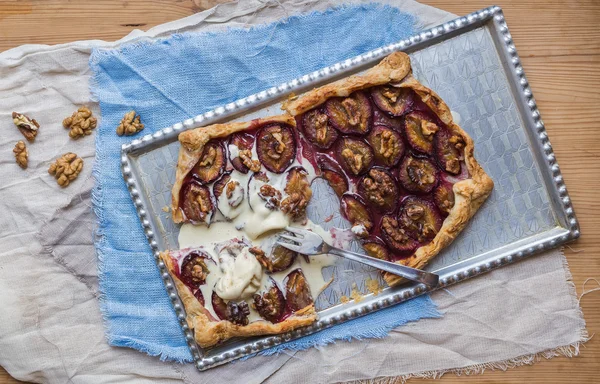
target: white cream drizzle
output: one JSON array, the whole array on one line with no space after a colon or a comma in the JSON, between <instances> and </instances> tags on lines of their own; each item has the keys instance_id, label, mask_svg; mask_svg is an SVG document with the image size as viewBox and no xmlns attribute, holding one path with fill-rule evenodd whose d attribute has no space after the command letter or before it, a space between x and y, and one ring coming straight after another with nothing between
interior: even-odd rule
<instances>
[{"instance_id":1,"label":"white cream drizzle","mask_svg":"<svg viewBox=\"0 0 600 384\"><path fill-rule=\"evenodd\" d=\"M223 299L227 300L248 299L261 288L261 282L263 275L262 267L255 257L249 251L249 247L243 247L240 252L235 252L225 249L219 253L219 267L222 275L217 282L215 286L215 292Z\"/></svg>"},{"instance_id":2,"label":"white cream drizzle","mask_svg":"<svg viewBox=\"0 0 600 384\"><path fill-rule=\"evenodd\" d=\"M268 254L273 246L279 231L287 226L292 225L309 229L321 235L326 242L339 246L340 238L334 238L330 232L308 220L302 225L291 222L290 218L278 209L270 209L258 194L260 187L264 183L255 179L249 184L251 172L244 174L234 169L230 174L230 182L237 181L241 191L235 190L231 198L227 199L225 188L217 201L219 211L210 226L186 224L181 225L178 241L180 249L199 248L211 257L214 263L207 262L209 272L206 281L200 288L205 300L205 307L214 317L218 318L213 308L211 298L213 290L224 300L244 300L248 302L250 309L249 321L265 320L251 307L253 293L266 291L274 281L285 295L284 279L293 269L301 268L315 300L329 282L323 279L322 269L335 263L336 257L329 255L310 256L310 263L301 256L297 257L293 264L284 271L272 274L263 273L262 268L254 256L249 251L249 247L258 246ZM281 174L272 173L263 167L262 171L268 176L270 185L282 192L282 200L288 197L284 191L287 180L287 171ZM242 240L249 245L243 248L235 255L227 251L218 252L215 246L233 239ZM309 183L317 176L311 163L305 160L301 162L296 157L288 170L300 165L307 171ZM230 159L239 155L239 148L231 143L228 147ZM177 260L180 268L187 252L181 252ZM237 206L231 205L231 201L238 201L240 192L242 201ZM256 144L252 149L252 157L257 159Z\"/></svg>"},{"instance_id":3,"label":"white cream drizzle","mask_svg":"<svg viewBox=\"0 0 600 384\"><path fill-rule=\"evenodd\" d=\"M221 263L223 258L217 251L215 245L229 241L233 239L243 240L251 246L260 246L268 255L278 236L272 233L254 240L248 240L244 235L244 231L238 230L229 223L225 222L215 222L210 227L187 224L182 225L179 236L180 248L199 248L211 257L214 263L207 262L209 272L206 281L200 288L204 297L206 308L215 318L219 318L214 311L211 300L212 293L214 289L221 298L226 299L218 289L219 283L226 273L238 275L238 271L224 272L228 267L223 268ZM292 271L298 268L302 270L314 300L315 300L328 283L323 276L322 269L335 263L337 256L329 255L309 256L309 262L302 256L297 257L293 264L284 271L271 274L261 273L260 283L256 284L257 273L250 273L244 274L245 279L240 279L235 288L236 292L240 292L239 296L229 300L239 300L247 287L247 292L255 290L243 299L249 304L250 310L249 321L265 320L252 307L252 293L266 291L274 281L285 295L285 277ZM331 233L308 219L305 224L295 226L314 231L322 237L327 243L339 246L346 247L350 237L340 236L337 232L335 238ZM244 247L241 252L249 259L237 265L241 267L246 264L253 269L258 262L251 253L247 252L248 247ZM177 260L180 268L187 253L183 251ZM232 261L227 260L230 266Z\"/></svg>"}]
</instances>

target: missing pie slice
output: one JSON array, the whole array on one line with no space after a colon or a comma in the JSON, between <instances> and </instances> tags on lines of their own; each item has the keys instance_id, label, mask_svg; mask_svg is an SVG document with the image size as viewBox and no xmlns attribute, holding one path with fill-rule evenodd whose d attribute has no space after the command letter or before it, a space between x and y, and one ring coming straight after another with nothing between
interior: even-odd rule
<instances>
[{"instance_id":1,"label":"missing pie slice","mask_svg":"<svg viewBox=\"0 0 600 384\"><path fill-rule=\"evenodd\" d=\"M232 337L281 333L310 324L317 319L313 301L321 288L311 284L310 264L294 253L273 245L270 234L289 225L306 225L305 210L312 197L311 182L316 176L325 179L340 198L340 209L352 225L352 231L369 255L420 269L455 239L491 192L494 184L473 157L473 141L453 120L450 110L437 94L412 77L409 57L397 51L363 74L345 78L286 101L282 107L288 114L242 122L213 125L184 132L179 135L181 145L172 195L173 220L203 229L196 235L203 240L189 248L161 253L186 308L188 325L194 329L196 341L203 347L209 347ZM402 283L401 278L385 272L384 279L390 286Z\"/></svg>"}]
</instances>

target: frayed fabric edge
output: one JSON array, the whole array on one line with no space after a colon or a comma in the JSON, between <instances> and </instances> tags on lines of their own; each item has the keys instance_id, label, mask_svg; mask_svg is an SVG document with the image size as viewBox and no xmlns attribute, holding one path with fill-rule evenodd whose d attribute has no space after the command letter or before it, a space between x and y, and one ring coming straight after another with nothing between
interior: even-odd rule
<instances>
[{"instance_id":1,"label":"frayed fabric edge","mask_svg":"<svg viewBox=\"0 0 600 384\"><path fill-rule=\"evenodd\" d=\"M405 383L410 379L416 378L425 379L438 379L447 374L455 374L456 376L482 374L487 370L495 371L498 370L506 371L510 369L526 365L531 365L544 359L548 360L553 358L562 356L567 357L574 357L579 355L580 346L590 339L587 332L584 328L580 340L574 343L567 345L532 354L524 355L509 359L493 362L476 364L460 368L447 369L410 373L398 376L382 377L373 379L348 381L346 384L392 384Z\"/></svg>"},{"instance_id":2,"label":"frayed fabric edge","mask_svg":"<svg viewBox=\"0 0 600 384\"><path fill-rule=\"evenodd\" d=\"M582 309L579 304L576 288L564 251L564 247L561 247L559 251L561 258L563 270L567 284L568 291L578 315L582 323L582 327L579 331L578 341L569 344L553 348L535 353L522 355L517 357L498 361L476 364L458 368L425 371L414 373L408 373L403 375L383 377L371 379L347 381L346 384L392 384L405 383L410 379L416 378L425 379L439 379L444 375L449 373L457 376L468 375L482 374L487 370L495 371L500 370L504 371L526 365L531 365L544 359L549 360L555 357L567 357L569 358L578 356L580 352L580 347L591 339L587 330L585 321Z\"/></svg>"}]
</instances>

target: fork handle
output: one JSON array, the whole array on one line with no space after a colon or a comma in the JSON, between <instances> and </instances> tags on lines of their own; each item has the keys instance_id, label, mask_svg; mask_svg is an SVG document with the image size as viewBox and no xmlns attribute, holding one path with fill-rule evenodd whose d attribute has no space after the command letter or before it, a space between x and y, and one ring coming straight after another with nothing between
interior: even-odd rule
<instances>
[{"instance_id":1,"label":"fork handle","mask_svg":"<svg viewBox=\"0 0 600 384\"><path fill-rule=\"evenodd\" d=\"M365 264L384 271L403 277L409 280L419 282L429 286L437 286L440 277L436 274L409 267L399 264L379 259L365 255L333 247L331 247L328 253L332 254Z\"/></svg>"}]
</instances>

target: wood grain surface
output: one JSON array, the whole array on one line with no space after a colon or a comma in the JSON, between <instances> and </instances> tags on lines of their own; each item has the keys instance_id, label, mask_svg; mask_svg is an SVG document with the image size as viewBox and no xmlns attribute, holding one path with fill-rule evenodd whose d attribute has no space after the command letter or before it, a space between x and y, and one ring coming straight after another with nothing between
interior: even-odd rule
<instances>
[{"instance_id":1,"label":"wood grain surface","mask_svg":"<svg viewBox=\"0 0 600 384\"><path fill-rule=\"evenodd\" d=\"M566 253L577 289L581 293L583 283L587 277L600 278L600 166L600 126L598 115L600 100L600 0L497 0L496 4L502 7L546 126L581 225L582 236ZM0 51L30 43L56 44L85 39L117 40L136 28L145 30L153 26L187 16L224 1L214 0L48 0L42 1L0 0ZM581 348L580 356L573 358L560 357L507 371L488 371L483 375L457 377L453 374L447 374L441 379L441 383L553 383L557 382L594 383L600 382L600 340L595 337ZM492 4L475 0L423 0L424 3L458 14L463 15ZM595 292L583 298L581 302L590 335L600 331L600 292ZM0 384L19 383L0 367ZM431 381L414 379L415 383ZM587 285L588 290L596 283Z\"/></svg>"}]
</instances>

